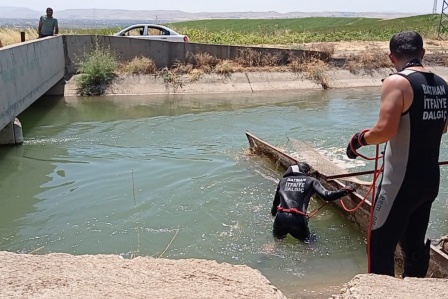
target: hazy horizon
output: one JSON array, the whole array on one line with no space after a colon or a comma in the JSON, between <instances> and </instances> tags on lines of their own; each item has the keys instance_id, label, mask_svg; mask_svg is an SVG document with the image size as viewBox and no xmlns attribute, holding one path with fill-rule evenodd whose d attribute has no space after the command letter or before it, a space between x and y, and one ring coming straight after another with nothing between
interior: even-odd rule
<instances>
[{"instance_id":1,"label":"hazy horizon","mask_svg":"<svg viewBox=\"0 0 448 299\"><path fill-rule=\"evenodd\" d=\"M63 2L59 1L51 0L44 3L37 3L31 0L23 0L17 5L11 5L11 0L0 0L0 6L9 7L27 8L44 13L47 7L53 7L56 16L58 11L72 9L110 9L133 10L178 10L191 13L206 12L267 12L272 11L280 13L297 12L346 12L361 13L365 12L378 13L404 13L427 14L432 13L433 7L433 1L421 1L397 0L393 1L387 0L379 0L370 2L347 0L323 0L311 2L310 1L288 0L266 1L244 0L246 1L234 0L221 1L187 0L167 0L155 3L151 2L143 2L139 0L129 0L125 1L113 0L79 0L75 3L66 1ZM440 12L443 1L439 1L438 10Z\"/></svg>"}]
</instances>

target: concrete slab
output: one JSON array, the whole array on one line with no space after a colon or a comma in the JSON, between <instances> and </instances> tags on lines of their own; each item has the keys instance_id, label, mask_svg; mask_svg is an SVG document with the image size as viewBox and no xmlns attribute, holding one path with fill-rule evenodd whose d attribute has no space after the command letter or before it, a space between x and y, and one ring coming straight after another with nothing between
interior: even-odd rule
<instances>
[{"instance_id":1,"label":"concrete slab","mask_svg":"<svg viewBox=\"0 0 448 299\"><path fill-rule=\"evenodd\" d=\"M190 75L175 76L169 80L160 76L156 77L153 75L121 75L115 80L106 93L110 95L136 95L159 94L169 94L173 93L184 94L233 93L239 92L252 93L274 91L322 90L322 86L318 82L306 79L302 75L290 72L245 72L241 73L233 73L228 75L212 74L205 74L195 81ZM385 77L385 71L374 74L374 76L358 76L351 74L345 70L339 70L337 71L329 72L330 88L376 87L381 87L381 79ZM76 80L77 76L73 76L65 86L65 96L76 96Z\"/></svg>"}]
</instances>

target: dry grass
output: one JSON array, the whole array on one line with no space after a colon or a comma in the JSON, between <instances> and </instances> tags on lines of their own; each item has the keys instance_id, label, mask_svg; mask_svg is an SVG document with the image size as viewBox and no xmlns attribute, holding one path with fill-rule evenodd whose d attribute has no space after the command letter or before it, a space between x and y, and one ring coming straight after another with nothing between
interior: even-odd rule
<instances>
[{"instance_id":1,"label":"dry grass","mask_svg":"<svg viewBox=\"0 0 448 299\"><path fill-rule=\"evenodd\" d=\"M313 44L310 46L310 50L315 51L323 52L325 54L330 58L335 54L335 45L331 43L319 43L317 44Z\"/></svg>"},{"instance_id":2,"label":"dry grass","mask_svg":"<svg viewBox=\"0 0 448 299\"><path fill-rule=\"evenodd\" d=\"M127 63L121 65L120 68L120 72L124 73L133 74L156 74L157 72L157 67L153 60L142 56L140 57L136 57Z\"/></svg>"},{"instance_id":3,"label":"dry grass","mask_svg":"<svg viewBox=\"0 0 448 299\"><path fill-rule=\"evenodd\" d=\"M328 75L328 71L329 65L324 62L320 60L314 59L312 59L305 63L304 77L315 82L321 85L323 89L328 89L330 86L330 79Z\"/></svg>"},{"instance_id":4,"label":"dry grass","mask_svg":"<svg viewBox=\"0 0 448 299\"><path fill-rule=\"evenodd\" d=\"M330 67L328 63L318 59L312 57L308 58L300 57L294 57L289 65L289 69L293 72L298 74L305 78L314 82L321 85L323 89L327 89L331 87L331 82L330 78L328 74Z\"/></svg>"},{"instance_id":5,"label":"dry grass","mask_svg":"<svg viewBox=\"0 0 448 299\"><path fill-rule=\"evenodd\" d=\"M229 76L233 73L238 72L248 72L259 71L264 72L268 71L287 72L291 71L298 74L304 78L315 82L320 85L325 89L330 88L330 80L328 74L329 65L326 62L313 58L296 57L292 52L286 50L273 55L269 53L265 54L259 51L252 49L245 49L239 52L239 56L231 60L222 60L205 53L194 54L190 53L187 54L185 63L176 62L171 69L165 69L162 73L166 83L178 85L181 75L188 74L190 82L197 81L206 73L216 73L225 76Z\"/></svg>"},{"instance_id":6,"label":"dry grass","mask_svg":"<svg viewBox=\"0 0 448 299\"><path fill-rule=\"evenodd\" d=\"M238 68L240 68L234 61L230 60L223 60L216 66L215 71L217 73L226 76L230 76L230 74L236 72Z\"/></svg>"},{"instance_id":7,"label":"dry grass","mask_svg":"<svg viewBox=\"0 0 448 299\"><path fill-rule=\"evenodd\" d=\"M28 42L30 40L36 39L39 37L38 36L36 28L27 28L19 30L17 28L7 27L0 27L0 43L4 46L12 45L13 44L20 43L21 41L21 37L20 33L21 31L25 32L25 38Z\"/></svg>"},{"instance_id":8,"label":"dry grass","mask_svg":"<svg viewBox=\"0 0 448 299\"><path fill-rule=\"evenodd\" d=\"M194 68L202 70L205 73L210 73L216 66L220 61L218 58L207 53L199 53L195 54L188 52L186 55L186 64L188 65L192 65L193 67Z\"/></svg>"},{"instance_id":9,"label":"dry grass","mask_svg":"<svg viewBox=\"0 0 448 299\"><path fill-rule=\"evenodd\" d=\"M328 75L329 65L324 61L313 58L300 58L296 57L295 59L291 61L289 67L291 71L300 75L305 78L314 82L321 85L323 89L328 89L330 86L330 79Z\"/></svg>"},{"instance_id":10,"label":"dry grass","mask_svg":"<svg viewBox=\"0 0 448 299\"><path fill-rule=\"evenodd\" d=\"M306 64L310 62L310 59L307 60L300 57L294 56L295 57L291 57L291 60L288 66L291 71L295 73L301 73L306 71Z\"/></svg>"},{"instance_id":11,"label":"dry grass","mask_svg":"<svg viewBox=\"0 0 448 299\"><path fill-rule=\"evenodd\" d=\"M195 68L192 64L188 63L182 63L178 61L175 61L172 68L172 71L178 74L188 74L192 72Z\"/></svg>"},{"instance_id":12,"label":"dry grass","mask_svg":"<svg viewBox=\"0 0 448 299\"><path fill-rule=\"evenodd\" d=\"M163 78L165 86L166 86L167 90L171 87L175 93L179 87L181 89L184 83L183 81L177 72L177 68L171 69L170 69L166 67L164 68L158 72L158 76L159 75Z\"/></svg>"},{"instance_id":13,"label":"dry grass","mask_svg":"<svg viewBox=\"0 0 448 299\"><path fill-rule=\"evenodd\" d=\"M204 71L200 69L193 69L189 74L189 78L190 82L194 82L199 80L204 74Z\"/></svg>"},{"instance_id":14,"label":"dry grass","mask_svg":"<svg viewBox=\"0 0 448 299\"><path fill-rule=\"evenodd\" d=\"M229 77L232 73L239 72L269 72L273 71L280 72L294 72L306 79L311 80L319 84L325 89L330 88L330 81L327 72L329 67L327 63L318 59L298 57L286 50L273 55L269 53L265 54L252 49L246 49L241 51L239 56L234 59L228 59L222 60L205 53L194 54L190 53L187 54L185 63L177 62L170 68L165 68L157 72L157 75L162 77L167 87L172 87L174 91L185 83L197 81L207 73L214 73Z\"/></svg>"},{"instance_id":15,"label":"dry grass","mask_svg":"<svg viewBox=\"0 0 448 299\"><path fill-rule=\"evenodd\" d=\"M255 67L265 67L283 65L287 65L288 63L289 56L287 51L275 54L274 55L270 53L264 54L260 51L248 48L246 49L240 50L239 55L235 60L241 66L250 68Z\"/></svg>"},{"instance_id":16,"label":"dry grass","mask_svg":"<svg viewBox=\"0 0 448 299\"><path fill-rule=\"evenodd\" d=\"M368 74L372 74L379 69L384 68L393 67L388 57L386 52L376 45L372 45L360 53L356 55L349 55L346 60L345 66L351 73L356 74L364 73Z\"/></svg>"}]
</instances>

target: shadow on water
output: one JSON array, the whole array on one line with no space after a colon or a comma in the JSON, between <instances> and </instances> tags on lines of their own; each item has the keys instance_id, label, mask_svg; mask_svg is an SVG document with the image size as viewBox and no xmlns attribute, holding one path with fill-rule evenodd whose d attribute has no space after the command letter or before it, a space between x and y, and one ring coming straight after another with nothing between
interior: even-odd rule
<instances>
[{"instance_id":1,"label":"shadow on water","mask_svg":"<svg viewBox=\"0 0 448 299\"><path fill-rule=\"evenodd\" d=\"M35 211L34 205L37 200L34 196L39 189L31 188L23 188L23 185L28 183L37 185L41 185L48 181L48 178L41 176L42 168L47 168L46 172L52 172L54 168L48 159L39 164L39 169L32 167L27 159L27 146L23 144L18 145L6 145L0 146L0 189L1 191L0 210L2 210L2 223L11 223L20 219L25 215ZM44 118L51 118L55 111L61 109L64 105L64 97L42 97L31 105L31 106L17 117L22 121L23 131L25 137L28 133L30 128L37 126ZM15 233L11 232L7 238L14 238ZM20 195L17 195L16 189L23 189Z\"/></svg>"},{"instance_id":2,"label":"shadow on water","mask_svg":"<svg viewBox=\"0 0 448 299\"><path fill-rule=\"evenodd\" d=\"M129 118L134 119L150 117L171 116L211 112L220 112L249 109L266 106L282 106L289 107L292 105L305 111L309 109L328 107L329 102L336 97L351 99L353 93L358 97L360 93L365 97L370 97L377 89L363 89L361 90L353 90L349 92L333 91L301 91L300 95L293 93L274 93L252 94L227 94L205 95L182 95L171 94L139 96L76 97L71 97L65 98L66 105L74 109L73 113L78 109L82 109L87 104L92 107L82 113L86 120L92 120L105 121L110 120L119 115L122 118Z\"/></svg>"},{"instance_id":3,"label":"shadow on water","mask_svg":"<svg viewBox=\"0 0 448 299\"><path fill-rule=\"evenodd\" d=\"M18 116L19 120L26 119L26 122L22 123L24 133L26 133L27 128L31 128L39 125L39 122L47 118L51 119L55 117L55 112L60 110L61 108L65 106L64 96L45 96L40 98L32 104L29 108L24 111Z\"/></svg>"}]
</instances>

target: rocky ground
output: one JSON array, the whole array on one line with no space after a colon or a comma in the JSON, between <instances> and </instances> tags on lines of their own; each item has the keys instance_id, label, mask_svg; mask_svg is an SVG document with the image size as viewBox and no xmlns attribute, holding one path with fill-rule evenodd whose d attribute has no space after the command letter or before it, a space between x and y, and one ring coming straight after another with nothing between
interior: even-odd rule
<instances>
[{"instance_id":1,"label":"rocky ground","mask_svg":"<svg viewBox=\"0 0 448 299\"><path fill-rule=\"evenodd\" d=\"M270 283L259 271L243 265L233 265L198 259L177 260L143 257L128 259L115 255L89 255L77 256L66 254L35 255L0 252L0 298L28 298L37 299L56 298L60 299L67 298L133 298L194 299L216 298L229 299L286 299L282 292ZM384 276L362 274L356 276L341 289L340 294L333 294L332 299L392 299L411 298L415 299L436 298L448 298L447 279L423 279L409 278L401 279Z\"/></svg>"},{"instance_id":2,"label":"rocky ground","mask_svg":"<svg viewBox=\"0 0 448 299\"><path fill-rule=\"evenodd\" d=\"M238 298L280 299L287 298L258 271L242 265L238 266L213 261L189 259L185 260L172 260L155 258L139 257L132 259L126 259L115 255L93 255L75 256L67 254L59 254L37 255L0 252L0 298L32 298L37 299L52 298L93 298L97 299L104 298L159 298L186 299L217 298L227 299Z\"/></svg>"},{"instance_id":3,"label":"rocky ground","mask_svg":"<svg viewBox=\"0 0 448 299\"><path fill-rule=\"evenodd\" d=\"M351 281L347 283L341 291L341 294L333 296L332 298L337 299L397 299L410 298L415 299L438 298L448 298L448 281L445 279L433 279L427 278L423 279L413 278L407 278L403 279L393 278L387 276L362 274L354 277Z\"/></svg>"}]
</instances>

